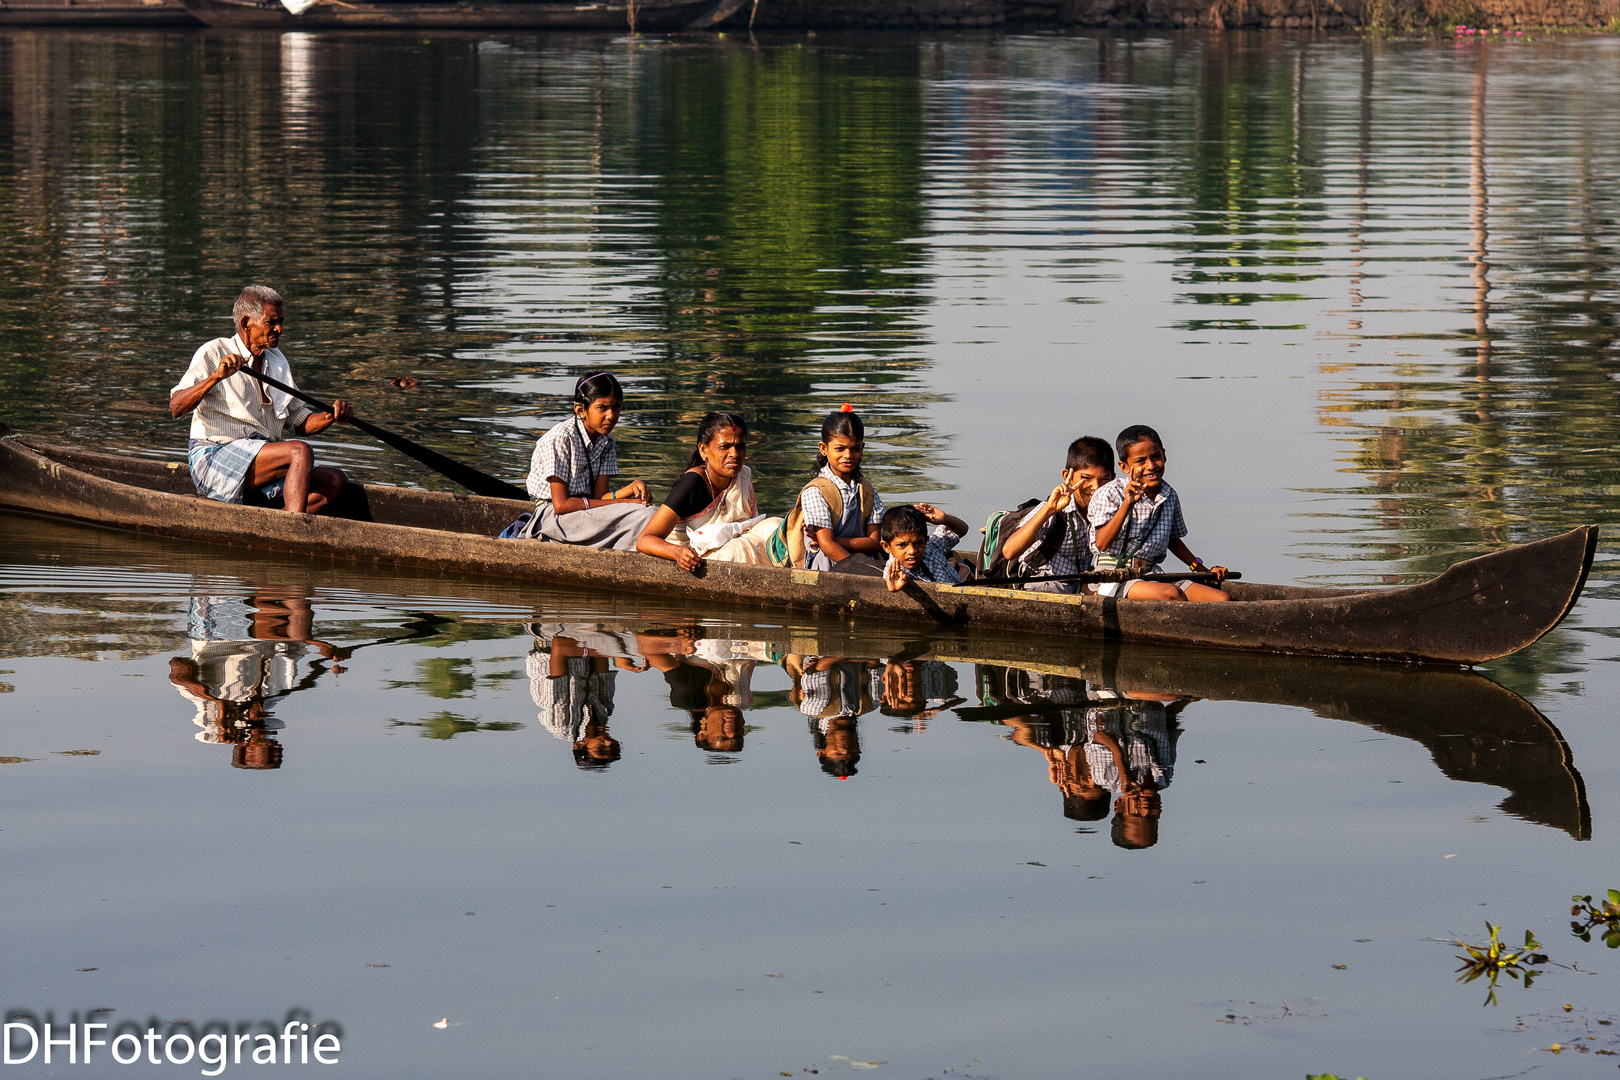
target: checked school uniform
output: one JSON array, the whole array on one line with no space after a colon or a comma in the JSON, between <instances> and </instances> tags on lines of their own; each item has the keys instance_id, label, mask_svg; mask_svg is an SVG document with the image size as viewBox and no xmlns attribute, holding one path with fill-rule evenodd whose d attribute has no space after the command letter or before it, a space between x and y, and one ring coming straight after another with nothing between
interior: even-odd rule
<instances>
[{"instance_id":1,"label":"checked school uniform","mask_svg":"<svg viewBox=\"0 0 1620 1080\"><path fill-rule=\"evenodd\" d=\"M934 528L927 540L920 563L916 568L908 572L910 577L942 585L961 585L961 579L946 559L953 551L962 534L954 532L945 525L941 524ZM885 565L885 573L893 559L892 555Z\"/></svg>"},{"instance_id":2,"label":"checked school uniform","mask_svg":"<svg viewBox=\"0 0 1620 1080\"><path fill-rule=\"evenodd\" d=\"M1140 498L1133 506L1129 517L1107 549L1096 547L1096 530L1110 522L1123 503L1123 495L1127 482L1126 478L1118 478L1098 489L1093 496L1089 508L1089 520L1092 527L1091 549L1094 556L1112 556L1122 567L1128 559L1138 573L1159 573L1170 544L1188 533L1177 492L1162 480L1154 498ZM1101 585L1098 591L1102 596L1127 595L1133 581Z\"/></svg>"},{"instance_id":3,"label":"checked school uniform","mask_svg":"<svg viewBox=\"0 0 1620 1080\"><path fill-rule=\"evenodd\" d=\"M281 391L256 381L250 375L234 375L217 384L197 405L191 418L188 463L197 493L219 502L242 503L242 488L256 456L267 443L281 441L285 427L297 428L314 413L306 404ZM184 375L170 391L171 395L205 381L229 354L250 357L249 351L238 336L214 339L197 349ZM279 349L270 348L253 367L287 385L296 387L286 358ZM260 486L261 493L270 500L280 496L285 481L279 480Z\"/></svg>"},{"instance_id":4,"label":"checked school uniform","mask_svg":"<svg viewBox=\"0 0 1620 1080\"><path fill-rule=\"evenodd\" d=\"M556 676L551 675L552 660L549 654L532 650L526 657L525 665L539 722L558 739L573 744L584 737L587 726L593 723L606 725L613 711L616 671L611 668L605 671L595 671L591 657L565 657L563 665L564 673Z\"/></svg>"},{"instance_id":5,"label":"checked school uniform","mask_svg":"<svg viewBox=\"0 0 1620 1080\"><path fill-rule=\"evenodd\" d=\"M1093 545L1095 532L1085 513L1072 498L1067 509L1049 520L1017 560L1022 575L1034 582L1024 587L1029 591L1072 593L1079 591L1080 585L1072 582L1038 582L1042 578L1071 576L1091 570L1094 563ZM1063 538L1049 559L1042 561L1040 553L1053 529L1064 529Z\"/></svg>"},{"instance_id":6,"label":"checked school uniform","mask_svg":"<svg viewBox=\"0 0 1620 1080\"><path fill-rule=\"evenodd\" d=\"M806 535L806 569L831 570L833 563L816 545L813 529L823 528L831 530L836 539L864 538L872 526L879 525L886 508L880 496L874 489L872 508L867 520L861 521L859 493L860 480L847 483L838 477L829 466L824 466L816 476L832 482L841 497L843 513L839 521L834 522L828 500L813 486L805 487L799 498Z\"/></svg>"},{"instance_id":7,"label":"checked school uniform","mask_svg":"<svg viewBox=\"0 0 1620 1080\"><path fill-rule=\"evenodd\" d=\"M552 502L551 477L564 482L570 497L592 498L597 477L616 477L619 473L615 442L611 435L591 436L577 415L555 426L537 441L525 487L536 502L536 510L520 536L604 549L634 550L636 540L656 510L639 502L627 501L618 505L597 506L558 516Z\"/></svg>"}]
</instances>

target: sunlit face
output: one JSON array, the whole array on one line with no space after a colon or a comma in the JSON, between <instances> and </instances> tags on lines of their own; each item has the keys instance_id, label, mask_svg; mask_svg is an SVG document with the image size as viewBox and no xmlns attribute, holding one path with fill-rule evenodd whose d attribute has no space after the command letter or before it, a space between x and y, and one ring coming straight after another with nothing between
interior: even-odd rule
<instances>
[{"instance_id":1,"label":"sunlit face","mask_svg":"<svg viewBox=\"0 0 1620 1080\"><path fill-rule=\"evenodd\" d=\"M857 731L844 720L838 720L831 724L825 737L826 745L818 756L840 762L855 762L859 760L860 752Z\"/></svg>"},{"instance_id":2,"label":"sunlit face","mask_svg":"<svg viewBox=\"0 0 1620 1080\"><path fill-rule=\"evenodd\" d=\"M843 435L834 435L830 440L819 443L819 451L827 460L828 465L835 475L846 482L851 481L860 467L864 454L864 441Z\"/></svg>"},{"instance_id":3,"label":"sunlit face","mask_svg":"<svg viewBox=\"0 0 1620 1080\"><path fill-rule=\"evenodd\" d=\"M926 544L926 537L923 533L899 534L891 540L882 544L883 550L897 561L899 565L909 571L914 569L921 563Z\"/></svg>"},{"instance_id":4,"label":"sunlit face","mask_svg":"<svg viewBox=\"0 0 1620 1080\"><path fill-rule=\"evenodd\" d=\"M243 343L255 358L262 356L266 350L276 347L283 330L283 308L279 305L267 305L257 318L245 316L238 320L238 331Z\"/></svg>"},{"instance_id":5,"label":"sunlit face","mask_svg":"<svg viewBox=\"0 0 1620 1080\"><path fill-rule=\"evenodd\" d=\"M593 400L589 405L574 404L575 415L580 419L586 430L593 438L607 435L616 426L622 411L622 399L616 395Z\"/></svg>"},{"instance_id":6,"label":"sunlit face","mask_svg":"<svg viewBox=\"0 0 1620 1080\"><path fill-rule=\"evenodd\" d=\"M746 435L738 428L723 428L700 448L700 455L710 472L716 476L728 479L734 478L744 465L746 457Z\"/></svg>"},{"instance_id":7,"label":"sunlit face","mask_svg":"<svg viewBox=\"0 0 1620 1080\"><path fill-rule=\"evenodd\" d=\"M1063 480L1070 490L1079 508L1084 509L1088 507L1092 497L1099 488L1114 479L1114 472L1106 466L1097 465L1073 470L1066 469L1063 473Z\"/></svg>"},{"instance_id":8,"label":"sunlit face","mask_svg":"<svg viewBox=\"0 0 1620 1080\"><path fill-rule=\"evenodd\" d=\"M575 745L582 749L589 758L599 761L615 761L620 758L621 748L619 742L603 731L590 733Z\"/></svg>"},{"instance_id":9,"label":"sunlit face","mask_svg":"<svg viewBox=\"0 0 1620 1080\"><path fill-rule=\"evenodd\" d=\"M1141 482L1145 491L1151 495L1157 491L1162 481L1166 458L1164 449L1151 439L1144 439L1129 447L1126 456L1121 462L1121 467L1127 475Z\"/></svg>"},{"instance_id":10,"label":"sunlit face","mask_svg":"<svg viewBox=\"0 0 1620 1080\"><path fill-rule=\"evenodd\" d=\"M713 706L705 711L697 741L699 746L714 752L736 752L742 750L744 739L744 721L742 713L737 708L726 706Z\"/></svg>"}]
</instances>

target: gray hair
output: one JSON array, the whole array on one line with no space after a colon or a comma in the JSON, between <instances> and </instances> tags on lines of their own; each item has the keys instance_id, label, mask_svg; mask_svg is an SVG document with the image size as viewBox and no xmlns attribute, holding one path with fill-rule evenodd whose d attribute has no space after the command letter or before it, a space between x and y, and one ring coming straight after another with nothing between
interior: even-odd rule
<instances>
[{"instance_id":1,"label":"gray hair","mask_svg":"<svg viewBox=\"0 0 1620 1080\"><path fill-rule=\"evenodd\" d=\"M284 304L282 297L273 289L266 286L250 285L243 289L233 305L233 322L238 323L245 316L257 322L264 314L267 307L282 308Z\"/></svg>"}]
</instances>

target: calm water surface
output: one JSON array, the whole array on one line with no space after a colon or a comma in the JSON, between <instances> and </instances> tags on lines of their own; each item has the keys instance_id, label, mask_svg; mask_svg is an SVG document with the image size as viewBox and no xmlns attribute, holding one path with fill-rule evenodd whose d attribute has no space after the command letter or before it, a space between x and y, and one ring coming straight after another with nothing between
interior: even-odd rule
<instances>
[{"instance_id":1,"label":"calm water surface","mask_svg":"<svg viewBox=\"0 0 1620 1080\"><path fill-rule=\"evenodd\" d=\"M1568 935L1568 896L1620 886L1614 541L1606 539L1585 598L1562 629L1476 675L1156 651L723 616L630 600L222 552L11 516L0 517L0 896L8 931L0 1008L197 1033L307 1014L342 1031L342 1072L358 1076L757 1077L871 1070L874 1076L1408 1076L1597 1075L1616 1066L1616 954ZM182 458L186 428L165 410L167 389L249 279L289 296L287 350L302 383L440 449L515 479L579 373L609 367L630 386L620 461L659 489L675 476L697 416L721 406L749 416L762 496L784 504L807 466L819 416L847 400L869 417L868 469L886 495L934 499L970 521L1050 488L1070 438L1148 421L1164 432L1197 550L1259 579L1354 584L1412 581L1469 554L1591 522L1615 525L1620 125L1620 44L1597 37L1496 46L1292 37L904 36L700 40L6 32L0 53L0 421L36 434L158 458ZM1538 934L1554 965L1530 990L1453 985L1453 936L1481 939L1485 921ZM434 476L353 434L317 446L360 478L439 487Z\"/></svg>"}]
</instances>

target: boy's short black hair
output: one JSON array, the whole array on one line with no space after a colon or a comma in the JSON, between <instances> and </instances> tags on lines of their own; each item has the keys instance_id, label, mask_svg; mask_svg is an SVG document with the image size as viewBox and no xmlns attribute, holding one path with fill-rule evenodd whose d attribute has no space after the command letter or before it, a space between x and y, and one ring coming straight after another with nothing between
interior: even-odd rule
<instances>
[{"instance_id":1,"label":"boy's short black hair","mask_svg":"<svg viewBox=\"0 0 1620 1080\"><path fill-rule=\"evenodd\" d=\"M1162 453L1165 444L1154 428L1144 425L1132 425L1122 430L1114 442L1119 461L1126 461L1130 447L1145 440L1151 440Z\"/></svg>"},{"instance_id":2,"label":"boy's short black hair","mask_svg":"<svg viewBox=\"0 0 1620 1080\"><path fill-rule=\"evenodd\" d=\"M928 531L928 521L915 506L908 504L895 506L887 509L881 521L880 530L881 543L888 544L900 536L915 535L926 536Z\"/></svg>"},{"instance_id":3,"label":"boy's short black hair","mask_svg":"<svg viewBox=\"0 0 1620 1080\"><path fill-rule=\"evenodd\" d=\"M1081 821L1096 821L1108 817L1110 802L1106 789L1091 795L1072 795L1067 793L1063 794L1063 813L1065 818Z\"/></svg>"},{"instance_id":4,"label":"boy's short black hair","mask_svg":"<svg viewBox=\"0 0 1620 1080\"><path fill-rule=\"evenodd\" d=\"M1085 436L1075 440L1068 448L1065 469L1071 471L1100 466L1113 472L1113 460L1110 456L1110 449L1104 440L1093 436Z\"/></svg>"}]
</instances>

